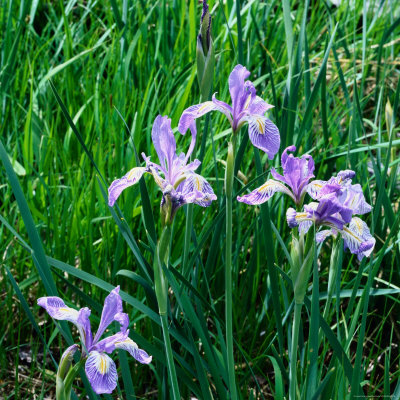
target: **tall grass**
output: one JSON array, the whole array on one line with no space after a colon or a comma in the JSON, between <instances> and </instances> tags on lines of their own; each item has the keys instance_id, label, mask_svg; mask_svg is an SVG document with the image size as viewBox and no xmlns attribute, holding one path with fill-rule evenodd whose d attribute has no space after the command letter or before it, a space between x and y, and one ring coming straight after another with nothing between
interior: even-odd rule
<instances>
[{"instance_id":1,"label":"tall grass","mask_svg":"<svg viewBox=\"0 0 400 400\"><path fill-rule=\"evenodd\" d=\"M166 362L154 288L153 261L159 230L159 191L150 179L127 191L113 210L107 206L106 187L111 181L139 163L141 151L156 157L150 136L152 122L158 113L170 115L174 128L184 108L198 101L200 94L196 81L195 47L200 8L197 1L121 1L15 2L3 0L0 9L0 131L1 135L0 234L0 304L4 314L0 321L0 393L6 398L45 398L54 395L54 372L59 355L73 338L68 324L59 324L65 341L36 304L38 296L59 294L70 304L92 307L94 325L105 295L119 283L132 322L132 338L156 360L151 368L139 367L123 354L118 355L121 373L117 393L104 398L168 398ZM320 180L341 169L352 168L374 210L368 221L377 243L373 257L360 263L347 252L339 261L331 305L325 313L331 243L320 248L302 315L298 359L298 386L303 389L302 398L350 398L380 396L400 397L399 372L399 223L399 51L400 7L395 1L343 2L338 8L328 2L267 1L244 1L210 2L213 18L213 35L216 54L214 89L222 100L228 98L227 78L234 65L241 61L251 71L258 95L276 106L270 115L281 131L282 147L296 143L300 152L313 155ZM229 126L217 112L201 122L197 154L202 160L202 173L211 182L219 200L211 208L194 207L190 246L181 269L185 238L185 212L178 213L174 223L169 269L164 270L170 284L169 329L182 397L227 398L228 376L225 357L224 286L225 245L223 181ZM290 232L285 221L286 200L278 196L261 208L234 204L232 238L233 327L237 385L240 398L284 398L287 392L293 306L288 256ZM242 129L237 145L236 168L246 175L235 180L234 194L245 193L266 179L272 166L279 165L278 157L272 162L249 145L247 133ZM96 399L83 373L75 392ZM175 133L180 148L190 139Z\"/></svg>"}]
</instances>

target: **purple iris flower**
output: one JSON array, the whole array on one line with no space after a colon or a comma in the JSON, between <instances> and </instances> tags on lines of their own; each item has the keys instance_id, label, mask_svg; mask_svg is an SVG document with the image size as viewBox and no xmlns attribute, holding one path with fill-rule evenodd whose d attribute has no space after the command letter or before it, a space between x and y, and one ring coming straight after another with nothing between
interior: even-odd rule
<instances>
[{"instance_id":1,"label":"purple iris flower","mask_svg":"<svg viewBox=\"0 0 400 400\"><path fill-rule=\"evenodd\" d=\"M287 219L288 223L291 228L298 226L300 231L306 233L313 223L318 227L322 225L329 228L316 233L316 241L320 243L330 236L336 236L340 232L344 240L344 247L349 249L351 253L356 254L359 260L371 254L375 244L375 240L372 236L366 223L357 217L353 217L353 215L365 213L369 206L365 201L363 194L359 190L361 185L351 185L351 179L348 174L349 171L343 171L343 174L339 173L337 178L332 178L324 185L318 184L318 191L312 194L320 201L304 205L304 212L297 212L292 208L287 209ZM346 172L347 178L342 179ZM330 192L327 194L321 194L325 192Z\"/></svg>"},{"instance_id":2,"label":"purple iris flower","mask_svg":"<svg viewBox=\"0 0 400 400\"><path fill-rule=\"evenodd\" d=\"M194 172L200 164L199 160L188 163L189 159L194 147L196 139L196 129L195 124L191 124L192 140L187 154L182 153L178 156L176 153L176 142L171 127L171 120L166 116L158 115L155 120L152 129L152 140L161 164L152 163L149 157L142 153L142 155L146 163L146 167L135 167L120 179L114 180L108 190L109 198L109 205L113 206L124 189L137 183L145 172L152 174L157 184L163 192L162 206L166 203L171 204L171 221L176 211L180 206L189 203L194 203L204 207L209 206L216 197L209 183L201 176Z\"/></svg>"},{"instance_id":3,"label":"purple iris flower","mask_svg":"<svg viewBox=\"0 0 400 400\"><path fill-rule=\"evenodd\" d=\"M352 210L340 203L335 193L332 193L321 198L319 202L313 202L304 206L304 212L297 212L292 208L287 209L287 219L289 227L293 228L299 225L299 230L305 233L307 232L313 223L317 226L325 225L333 227L335 229L342 230L344 225L351 221L352 214Z\"/></svg>"},{"instance_id":4,"label":"purple iris flower","mask_svg":"<svg viewBox=\"0 0 400 400\"><path fill-rule=\"evenodd\" d=\"M127 328L129 324L129 318L127 314L122 312L122 300L119 294L119 285L105 298L103 309L99 326L96 334L93 339L89 318L91 310L86 307L76 310L66 306L63 300L58 297L42 297L38 299L37 303L45 309L52 318L59 320L66 320L72 322L78 329L84 349L83 350L87 358L85 365L85 371L88 379L93 389L97 394L110 393L114 390L117 384L118 377L115 363L107 354L111 353L116 349L122 349L127 351L139 362L143 364L149 364L153 358L144 351L138 348L137 344L129 338L129 331ZM120 332L100 340L101 337L107 328L114 321L120 322Z\"/></svg>"},{"instance_id":5,"label":"purple iris flower","mask_svg":"<svg viewBox=\"0 0 400 400\"><path fill-rule=\"evenodd\" d=\"M353 210L353 214L360 215L370 212L372 208L366 201L360 184L352 184L352 180L355 176L355 172L351 170L345 170L339 172L336 177L332 177L328 181L316 180L312 181L307 187L308 194L315 200L317 200L329 193L336 192L341 203Z\"/></svg>"},{"instance_id":6,"label":"purple iris flower","mask_svg":"<svg viewBox=\"0 0 400 400\"><path fill-rule=\"evenodd\" d=\"M302 204L305 195L307 190L307 186L311 178L313 178L314 164L313 158L309 155L303 155L301 158L295 157L291 154L288 155L288 151L292 152L296 150L296 146L288 146L283 152L281 159L281 163L283 170L283 176L279 174L272 167L271 174L277 180L271 179L267 180L264 184L250 193L241 197L237 197L238 201L251 205L256 205L264 203L268 200L277 192L285 193L292 198L296 205Z\"/></svg>"},{"instance_id":7,"label":"purple iris flower","mask_svg":"<svg viewBox=\"0 0 400 400\"><path fill-rule=\"evenodd\" d=\"M264 115L267 110L273 107L256 95L255 87L251 81L245 80L249 77L250 73L245 67L239 64L234 68L229 77L229 89L232 101L232 106L222 101L216 99L214 94L211 101L207 101L190 107L183 112L178 125L178 129L181 133L185 133L192 124L196 118L200 117L209 112L215 110L222 112L228 119L234 132L237 132L246 121L249 126L249 138L253 145L267 153L269 159L273 159L279 149L280 143L280 138L279 131L275 124L268 119Z\"/></svg>"}]
</instances>

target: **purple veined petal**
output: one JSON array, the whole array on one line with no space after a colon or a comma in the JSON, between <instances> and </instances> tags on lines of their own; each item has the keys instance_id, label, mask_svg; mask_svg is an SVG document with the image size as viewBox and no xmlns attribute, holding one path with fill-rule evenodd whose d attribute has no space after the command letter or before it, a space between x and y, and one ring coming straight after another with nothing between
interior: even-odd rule
<instances>
[{"instance_id":1,"label":"purple veined petal","mask_svg":"<svg viewBox=\"0 0 400 400\"><path fill-rule=\"evenodd\" d=\"M279 131L275 124L271 122L268 118L262 116L256 115L250 115L244 118L248 121L249 127L249 136L250 140L254 146L262 150L267 154L269 159L272 160L279 149L280 145L280 136Z\"/></svg>"},{"instance_id":2,"label":"purple veined petal","mask_svg":"<svg viewBox=\"0 0 400 400\"><path fill-rule=\"evenodd\" d=\"M196 119L202 116L211 111L218 109L218 106L212 101L206 101L206 102L191 106L183 111L178 124L178 129L181 134L185 134L186 132Z\"/></svg>"},{"instance_id":3,"label":"purple veined petal","mask_svg":"<svg viewBox=\"0 0 400 400\"><path fill-rule=\"evenodd\" d=\"M296 218L297 214L296 210L293 208L291 207L287 209L286 216L287 222L290 228L294 228L294 227L298 226L298 222ZM305 218L306 216L307 218L307 213L303 213Z\"/></svg>"},{"instance_id":4,"label":"purple veined petal","mask_svg":"<svg viewBox=\"0 0 400 400\"><path fill-rule=\"evenodd\" d=\"M290 228L298 227L299 231L303 233L307 233L313 223L312 219L310 217L308 212L297 212L294 208L290 208L287 210L286 217L287 221Z\"/></svg>"},{"instance_id":5,"label":"purple veined petal","mask_svg":"<svg viewBox=\"0 0 400 400\"><path fill-rule=\"evenodd\" d=\"M216 94L214 93L212 97L212 101L215 105L217 110L224 114L227 118L228 120L232 127L233 125L233 110L231 106L224 102L219 100L216 98Z\"/></svg>"},{"instance_id":6,"label":"purple veined petal","mask_svg":"<svg viewBox=\"0 0 400 400\"><path fill-rule=\"evenodd\" d=\"M126 350L131 355L139 362L143 364L149 364L152 360L152 356L149 356L144 350L140 349L139 348L135 342L128 337L125 340L116 342L115 344L115 348L120 349Z\"/></svg>"},{"instance_id":7,"label":"purple veined petal","mask_svg":"<svg viewBox=\"0 0 400 400\"><path fill-rule=\"evenodd\" d=\"M268 110L275 107L274 106L269 104L263 100L263 99L258 96L256 96L253 100L248 107L248 110L249 114L256 115L261 115L263 116L267 110Z\"/></svg>"},{"instance_id":8,"label":"purple veined petal","mask_svg":"<svg viewBox=\"0 0 400 400\"><path fill-rule=\"evenodd\" d=\"M276 168L271 168L271 175L277 180L286 184L288 184L286 177L278 173L275 169Z\"/></svg>"},{"instance_id":9,"label":"purple veined petal","mask_svg":"<svg viewBox=\"0 0 400 400\"><path fill-rule=\"evenodd\" d=\"M60 320L65 320L73 323L77 327L81 337L82 342L87 348L91 346L92 340L92 335L90 325L89 317L91 313L90 309L86 307L80 309L79 311L66 306L63 300L58 297L53 296L49 297L42 297L37 300L38 305L44 308L53 319Z\"/></svg>"},{"instance_id":10,"label":"purple veined petal","mask_svg":"<svg viewBox=\"0 0 400 400\"><path fill-rule=\"evenodd\" d=\"M212 201L217 199L216 195L215 195L211 186L207 181L207 180L200 175L193 173L189 173L185 181L181 185L179 189L184 199L185 203L194 203L203 207L207 207L211 205Z\"/></svg>"},{"instance_id":11,"label":"purple veined petal","mask_svg":"<svg viewBox=\"0 0 400 400\"><path fill-rule=\"evenodd\" d=\"M351 253L356 254L360 261L364 256L368 257L372 252L376 242L370 232L367 224L358 217L354 217L350 222L349 226L344 226L343 230L341 231L344 241L345 248L349 249Z\"/></svg>"},{"instance_id":12,"label":"purple veined petal","mask_svg":"<svg viewBox=\"0 0 400 400\"><path fill-rule=\"evenodd\" d=\"M325 230L322 230L316 233L316 241L317 243L321 243L325 241L329 236L335 235L333 229L329 229Z\"/></svg>"},{"instance_id":13,"label":"purple veined petal","mask_svg":"<svg viewBox=\"0 0 400 400\"><path fill-rule=\"evenodd\" d=\"M188 164L184 167L185 171L193 171L197 169L201 164L201 163L197 158L190 163Z\"/></svg>"},{"instance_id":14,"label":"purple veined petal","mask_svg":"<svg viewBox=\"0 0 400 400\"><path fill-rule=\"evenodd\" d=\"M245 92L245 80L250 76L250 72L242 65L239 64L234 67L229 77L229 89L232 101L232 106L234 119L240 114L243 104L241 104L243 101L243 96Z\"/></svg>"},{"instance_id":15,"label":"purple veined petal","mask_svg":"<svg viewBox=\"0 0 400 400\"><path fill-rule=\"evenodd\" d=\"M320 208L320 203L314 202L312 202L304 206L304 212L300 212L296 213L295 219L297 224L299 227L299 232L307 233L310 228L313 224L317 222L319 214L318 211L319 206Z\"/></svg>"},{"instance_id":16,"label":"purple veined petal","mask_svg":"<svg viewBox=\"0 0 400 400\"><path fill-rule=\"evenodd\" d=\"M284 170L289 156L288 152L295 152L296 150L296 146L294 145L290 145L292 146L289 146L285 149L284 150L281 157L281 164L283 168Z\"/></svg>"},{"instance_id":17,"label":"purple veined petal","mask_svg":"<svg viewBox=\"0 0 400 400\"><path fill-rule=\"evenodd\" d=\"M342 204L352 209L353 214L361 215L370 212L372 208L366 201L362 190L361 185L357 184L351 185L351 184L345 185L342 194L338 197Z\"/></svg>"},{"instance_id":18,"label":"purple veined petal","mask_svg":"<svg viewBox=\"0 0 400 400\"><path fill-rule=\"evenodd\" d=\"M344 171L340 171L337 175L337 179L339 184L342 184L347 181L351 180L355 176L355 172L351 170L342 170Z\"/></svg>"},{"instance_id":19,"label":"purple veined petal","mask_svg":"<svg viewBox=\"0 0 400 400\"><path fill-rule=\"evenodd\" d=\"M152 140L158 156L161 166L165 172L171 168L173 160L176 155L176 142L171 127L171 119L166 116L158 115L155 120L152 127Z\"/></svg>"},{"instance_id":20,"label":"purple veined petal","mask_svg":"<svg viewBox=\"0 0 400 400\"><path fill-rule=\"evenodd\" d=\"M288 146L283 152L281 160L284 176L277 174L275 170L273 170L272 175L276 178L286 183L290 187L295 198L296 205L297 204L301 203L309 180L314 177L313 170L314 172L314 162L311 156L307 155L304 155L300 158L288 153L288 151L296 151L296 146Z\"/></svg>"},{"instance_id":21,"label":"purple veined petal","mask_svg":"<svg viewBox=\"0 0 400 400\"><path fill-rule=\"evenodd\" d=\"M275 193L279 192L289 195L295 202L295 199L292 193L286 186L279 182L271 179L268 180L261 186L250 193L243 196L238 196L237 199L239 201L251 205L257 205L262 204L269 200Z\"/></svg>"},{"instance_id":22,"label":"purple veined petal","mask_svg":"<svg viewBox=\"0 0 400 400\"><path fill-rule=\"evenodd\" d=\"M306 188L307 193L315 200L319 200L323 197L329 195L337 193L343 188L337 183L335 178L328 181L315 180L309 183Z\"/></svg>"},{"instance_id":23,"label":"purple veined petal","mask_svg":"<svg viewBox=\"0 0 400 400\"><path fill-rule=\"evenodd\" d=\"M327 183L327 181L319 180L312 180L307 186L307 192L310 196L312 199L316 200L318 199L318 195L320 191Z\"/></svg>"},{"instance_id":24,"label":"purple veined petal","mask_svg":"<svg viewBox=\"0 0 400 400\"><path fill-rule=\"evenodd\" d=\"M131 169L128 173L121 178L113 181L108 190L108 204L112 207L124 189L133 185L137 183L143 175L149 169L145 167L136 167Z\"/></svg>"},{"instance_id":25,"label":"purple veined petal","mask_svg":"<svg viewBox=\"0 0 400 400\"><path fill-rule=\"evenodd\" d=\"M93 343L96 343L102 335L108 326L114 321L117 314L122 313L122 300L119 294L120 287L118 286L111 291L109 295L105 299L101 317L100 323L94 339Z\"/></svg>"},{"instance_id":26,"label":"purple veined petal","mask_svg":"<svg viewBox=\"0 0 400 400\"><path fill-rule=\"evenodd\" d=\"M96 351L100 353L106 353L110 354L116 349L115 344L119 341L123 341L128 337L129 331L130 330L122 331L122 330L113 335L105 337L105 338L94 344L91 350L92 351Z\"/></svg>"},{"instance_id":27,"label":"purple veined petal","mask_svg":"<svg viewBox=\"0 0 400 400\"><path fill-rule=\"evenodd\" d=\"M106 354L95 351L91 351L85 365L85 369L86 375L93 389L96 394L103 394L105 393L110 394L116 387L118 378L117 371L114 361Z\"/></svg>"},{"instance_id":28,"label":"purple veined petal","mask_svg":"<svg viewBox=\"0 0 400 400\"><path fill-rule=\"evenodd\" d=\"M126 332L129 325L129 318L128 314L121 312L122 313L118 313L114 316L114 320L120 323L121 328L121 332Z\"/></svg>"}]
</instances>

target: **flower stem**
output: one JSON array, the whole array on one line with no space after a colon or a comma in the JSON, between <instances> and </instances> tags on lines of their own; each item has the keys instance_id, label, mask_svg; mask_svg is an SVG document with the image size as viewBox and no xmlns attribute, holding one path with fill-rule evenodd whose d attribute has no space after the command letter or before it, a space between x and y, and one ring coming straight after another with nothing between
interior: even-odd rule
<instances>
[{"instance_id":1,"label":"flower stem","mask_svg":"<svg viewBox=\"0 0 400 400\"><path fill-rule=\"evenodd\" d=\"M294 311L294 318L292 328L292 340L291 347L290 364L289 387L289 400L296 400L297 385L296 380L297 373L296 369L297 361L297 351L300 322L302 303L295 302Z\"/></svg>"},{"instance_id":2,"label":"flower stem","mask_svg":"<svg viewBox=\"0 0 400 400\"><path fill-rule=\"evenodd\" d=\"M187 266L188 261L190 244L192 228L193 220L193 204L188 204L187 207L186 225L185 228L184 246L183 253L183 260L182 265L183 275L187 278L189 278L189 270Z\"/></svg>"},{"instance_id":3,"label":"flower stem","mask_svg":"<svg viewBox=\"0 0 400 400\"><path fill-rule=\"evenodd\" d=\"M161 319L161 323L167 360L168 373L172 392L173 400L180 400L180 395L176 372L174 362L168 327L167 304L168 306L168 285L162 267L164 263L167 268L168 266L169 250L169 244L171 236L171 229L170 225L165 225L162 232L161 236L157 245L154 267L155 290L159 308L159 314Z\"/></svg>"},{"instance_id":4,"label":"flower stem","mask_svg":"<svg viewBox=\"0 0 400 400\"><path fill-rule=\"evenodd\" d=\"M225 265L225 291L226 295L225 300L225 312L226 334L227 356L228 373L229 383L230 399L235 400L237 399L236 385L235 380L235 368L233 352L232 306L232 202L233 192L234 170L234 146L230 141L228 144L228 152L225 179L226 203L226 258Z\"/></svg>"}]
</instances>

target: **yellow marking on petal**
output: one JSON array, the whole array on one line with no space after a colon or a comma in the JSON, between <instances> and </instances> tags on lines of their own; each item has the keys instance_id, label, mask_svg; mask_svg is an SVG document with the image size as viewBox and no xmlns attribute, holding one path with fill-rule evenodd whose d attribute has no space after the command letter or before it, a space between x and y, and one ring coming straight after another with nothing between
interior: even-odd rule
<instances>
[{"instance_id":1,"label":"yellow marking on petal","mask_svg":"<svg viewBox=\"0 0 400 400\"><path fill-rule=\"evenodd\" d=\"M108 372L109 366L106 359L103 355L100 355L100 362L98 366L98 368L99 372L103 375Z\"/></svg>"},{"instance_id":2,"label":"yellow marking on petal","mask_svg":"<svg viewBox=\"0 0 400 400\"><path fill-rule=\"evenodd\" d=\"M304 213L297 213L295 217L295 219L301 220L302 219L307 219L306 216L307 218L307 213L303 212Z\"/></svg>"},{"instance_id":3,"label":"yellow marking on petal","mask_svg":"<svg viewBox=\"0 0 400 400\"><path fill-rule=\"evenodd\" d=\"M244 107L244 109L247 109L249 107L251 98L251 93L246 100Z\"/></svg>"},{"instance_id":4,"label":"yellow marking on petal","mask_svg":"<svg viewBox=\"0 0 400 400\"><path fill-rule=\"evenodd\" d=\"M210 103L211 102L207 102L203 104L197 111L197 113L199 113L208 107L209 107Z\"/></svg>"},{"instance_id":5,"label":"yellow marking on petal","mask_svg":"<svg viewBox=\"0 0 400 400\"><path fill-rule=\"evenodd\" d=\"M257 189L257 192L260 193L261 193L266 190L270 187L275 185L275 183L272 183L267 181L267 182Z\"/></svg>"},{"instance_id":6,"label":"yellow marking on petal","mask_svg":"<svg viewBox=\"0 0 400 400\"><path fill-rule=\"evenodd\" d=\"M359 221L361 220L356 219L352 220L354 221L356 225L359 232L362 232L363 230L363 226L361 222Z\"/></svg>"},{"instance_id":7,"label":"yellow marking on petal","mask_svg":"<svg viewBox=\"0 0 400 400\"><path fill-rule=\"evenodd\" d=\"M131 180L138 175L138 171L136 170L131 170L128 175L127 177L130 181Z\"/></svg>"},{"instance_id":8,"label":"yellow marking on petal","mask_svg":"<svg viewBox=\"0 0 400 400\"><path fill-rule=\"evenodd\" d=\"M263 120L259 119L256 119L256 121L258 125L258 129L260 134L264 134L264 125Z\"/></svg>"},{"instance_id":9,"label":"yellow marking on petal","mask_svg":"<svg viewBox=\"0 0 400 400\"><path fill-rule=\"evenodd\" d=\"M360 243L363 241L361 240L360 239L360 238L354 234L351 230L346 227L343 227L343 230L348 234L358 241Z\"/></svg>"},{"instance_id":10,"label":"yellow marking on petal","mask_svg":"<svg viewBox=\"0 0 400 400\"><path fill-rule=\"evenodd\" d=\"M201 191L201 184L200 180L196 178L195 180L196 184L196 189L199 191Z\"/></svg>"}]
</instances>

